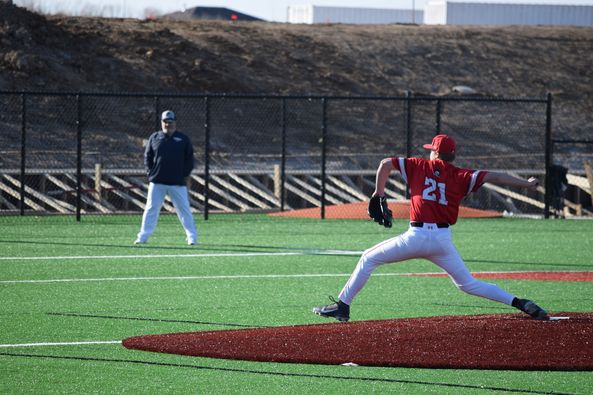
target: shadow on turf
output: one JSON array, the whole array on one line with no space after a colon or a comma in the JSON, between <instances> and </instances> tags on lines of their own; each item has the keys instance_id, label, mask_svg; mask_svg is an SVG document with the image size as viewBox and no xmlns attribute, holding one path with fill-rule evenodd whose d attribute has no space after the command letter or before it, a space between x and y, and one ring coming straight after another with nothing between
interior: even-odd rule
<instances>
[{"instance_id":1,"label":"shadow on turf","mask_svg":"<svg viewBox=\"0 0 593 395\"><path fill-rule=\"evenodd\" d=\"M169 367L194 369L236 373L247 373L257 375L289 377L340 380L405 384L412 384L438 387L453 388L476 389L480 391L493 391L517 393L542 394L573 395L569 393L527 390L520 390L511 388L497 387L491 387L479 385L471 385L433 382L384 378L376 377L364 377L329 375L294 373L288 373L273 371L214 367L185 364L179 364L137 360L83 357L31 354L8 353L0 352L0 356L12 357L31 358L63 360L80 361L118 363Z\"/></svg>"},{"instance_id":2,"label":"shadow on turf","mask_svg":"<svg viewBox=\"0 0 593 395\"><path fill-rule=\"evenodd\" d=\"M23 244L36 245L65 246L88 247L119 248L117 249L137 249L141 248L146 249L163 249L182 250L187 251L188 249L197 248L194 246L189 246L185 245L175 246L153 245L145 245L139 246L132 243L128 245L118 244L101 244L91 243L69 242L47 241L8 240L0 240L0 243L9 244Z\"/></svg>"},{"instance_id":3,"label":"shadow on turf","mask_svg":"<svg viewBox=\"0 0 593 395\"><path fill-rule=\"evenodd\" d=\"M196 246L190 246L184 245L176 246L157 244L143 244L141 245L103 244L72 242L40 241L12 240L0 240L0 243L13 244L48 245L74 246L81 247L94 247L142 250L147 249L170 250L176 250L185 251L192 250L196 251L241 252L247 253L254 252L268 252L271 250L278 252L292 251L306 253L343 256L344 254L340 252L331 253L337 249L310 248L280 246L258 245L219 244L207 244L201 243Z\"/></svg>"},{"instance_id":4,"label":"shadow on turf","mask_svg":"<svg viewBox=\"0 0 593 395\"><path fill-rule=\"evenodd\" d=\"M228 323L198 321L183 320L163 319L152 318L134 317L111 316L103 315L82 314L71 313L50 312L46 315L54 316L88 318L95 318L117 320L147 321L152 322L175 323L182 323L204 325L208 325L228 327L260 328L266 328L266 326L249 325Z\"/></svg>"}]
</instances>

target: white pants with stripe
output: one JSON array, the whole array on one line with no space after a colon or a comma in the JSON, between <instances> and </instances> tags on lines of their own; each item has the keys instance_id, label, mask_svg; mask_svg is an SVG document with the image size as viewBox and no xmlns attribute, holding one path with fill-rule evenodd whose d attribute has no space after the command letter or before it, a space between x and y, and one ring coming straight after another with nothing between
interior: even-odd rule
<instances>
[{"instance_id":1,"label":"white pants with stripe","mask_svg":"<svg viewBox=\"0 0 593 395\"><path fill-rule=\"evenodd\" d=\"M197 243L197 232L190 206L189 200L188 191L186 186L157 184L151 182L149 185L146 205L143 215L141 229L136 239L145 243L155 230L160 212L166 197L168 195L174 206L178 217L185 231L187 242Z\"/></svg>"},{"instance_id":2,"label":"white pants with stripe","mask_svg":"<svg viewBox=\"0 0 593 395\"><path fill-rule=\"evenodd\" d=\"M411 227L404 233L396 237L384 241L368 249L364 252L351 276L339 295L339 299L349 305L367 282L375 268L384 264L393 263L411 259L422 258L429 260L447 272L454 283L459 289L469 294L486 298L506 304L511 305L514 296L495 285L477 280L470 273L453 243L450 228L439 228L434 224L425 223L423 227Z\"/></svg>"}]
</instances>

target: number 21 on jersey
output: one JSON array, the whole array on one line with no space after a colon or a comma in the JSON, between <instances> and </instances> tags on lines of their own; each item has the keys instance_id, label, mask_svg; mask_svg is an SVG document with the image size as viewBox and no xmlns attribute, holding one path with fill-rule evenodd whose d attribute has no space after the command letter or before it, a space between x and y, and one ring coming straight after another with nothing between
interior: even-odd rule
<instances>
[{"instance_id":1,"label":"number 21 on jersey","mask_svg":"<svg viewBox=\"0 0 593 395\"><path fill-rule=\"evenodd\" d=\"M426 176L424 184L427 187L423 189L422 197L424 200L433 201L438 201L439 204L446 206L448 203L445 193L446 188L445 183L437 183L437 181L431 178L427 177ZM438 193L438 199L436 198Z\"/></svg>"}]
</instances>

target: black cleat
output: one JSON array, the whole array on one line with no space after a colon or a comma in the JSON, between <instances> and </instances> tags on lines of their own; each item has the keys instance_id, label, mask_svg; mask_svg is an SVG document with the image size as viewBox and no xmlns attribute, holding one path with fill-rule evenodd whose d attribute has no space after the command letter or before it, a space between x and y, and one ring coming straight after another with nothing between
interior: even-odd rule
<instances>
[{"instance_id":1,"label":"black cleat","mask_svg":"<svg viewBox=\"0 0 593 395\"><path fill-rule=\"evenodd\" d=\"M330 295L330 300L335 303L327 305L312 308L314 313L324 317L332 317L339 321L343 322L347 322L349 319L349 305L346 304L339 300L337 301L332 297Z\"/></svg>"},{"instance_id":2,"label":"black cleat","mask_svg":"<svg viewBox=\"0 0 593 395\"><path fill-rule=\"evenodd\" d=\"M519 299L519 309L529 315L534 319L539 320L548 320L549 318L548 313L543 309L533 302L533 301L525 299Z\"/></svg>"}]
</instances>

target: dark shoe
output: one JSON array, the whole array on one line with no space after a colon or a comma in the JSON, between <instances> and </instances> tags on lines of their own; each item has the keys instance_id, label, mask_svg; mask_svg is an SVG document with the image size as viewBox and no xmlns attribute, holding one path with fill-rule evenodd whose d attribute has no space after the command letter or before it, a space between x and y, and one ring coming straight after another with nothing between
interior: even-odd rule
<instances>
[{"instance_id":1,"label":"dark shoe","mask_svg":"<svg viewBox=\"0 0 593 395\"><path fill-rule=\"evenodd\" d=\"M334 303L327 305L312 308L314 313L324 317L332 317L339 321L343 322L347 322L349 319L349 305L346 304L339 300L337 301L332 297L329 298Z\"/></svg>"},{"instance_id":2,"label":"dark shoe","mask_svg":"<svg viewBox=\"0 0 593 395\"><path fill-rule=\"evenodd\" d=\"M529 315L533 318L537 320L548 320L549 318L548 313L543 309L533 302L534 301L523 299L519 299L519 309Z\"/></svg>"}]
</instances>

